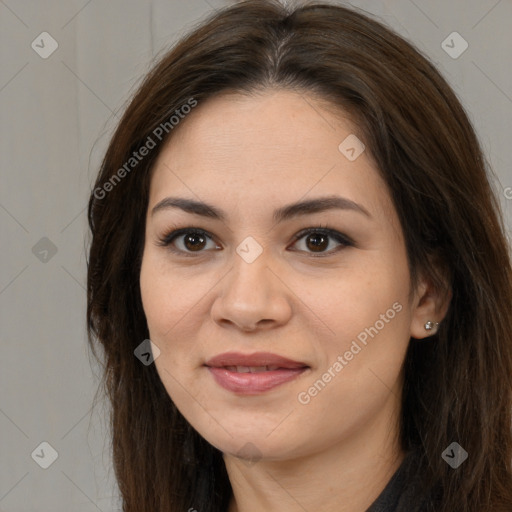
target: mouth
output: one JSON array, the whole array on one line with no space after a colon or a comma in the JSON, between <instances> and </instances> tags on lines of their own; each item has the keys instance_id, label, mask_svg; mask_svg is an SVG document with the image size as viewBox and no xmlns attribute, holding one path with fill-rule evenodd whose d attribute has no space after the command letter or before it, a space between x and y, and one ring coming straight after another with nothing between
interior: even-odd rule
<instances>
[{"instance_id":1,"label":"mouth","mask_svg":"<svg viewBox=\"0 0 512 512\"><path fill-rule=\"evenodd\" d=\"M241 373L258 373L262 372L275 371L281 369L286 369L275 365L271 366L228 366L222 367L232 372Z\"/></svg>"},{"instance_id":2,"label":"mouth","mask_svg":"<svg viewBox=\"0 0 512 512\"><path fill-rule=\"evenodd\" d=\"M224 353L208 360L205 365L219 385L225 389L238 394L249 395L261 394L285 383L295 379L310 368L307 364L270 353L243 354L237 353Z\"/></svg>"}]
</instances>

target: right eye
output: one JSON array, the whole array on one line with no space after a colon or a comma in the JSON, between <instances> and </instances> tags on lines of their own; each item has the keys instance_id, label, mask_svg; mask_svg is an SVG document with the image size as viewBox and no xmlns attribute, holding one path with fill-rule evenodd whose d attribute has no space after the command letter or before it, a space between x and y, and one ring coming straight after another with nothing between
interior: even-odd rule
<instances>
[{"instance_id":1,"label":"right eye","mask_svg":"<svg viewBox=\"0 0 512 512\"><path fill-rule=\"evenodd\" d=\"M208 240L214 245L208 250L215 249L221 249L219 245L214 242L212 235L201 229L195 228L182 228L170 232L162 237L159 241L158 245L167 247L173 252L188 256L192 256L196 253L202 253L207 246Z\"/></svg>"}]
</instances>

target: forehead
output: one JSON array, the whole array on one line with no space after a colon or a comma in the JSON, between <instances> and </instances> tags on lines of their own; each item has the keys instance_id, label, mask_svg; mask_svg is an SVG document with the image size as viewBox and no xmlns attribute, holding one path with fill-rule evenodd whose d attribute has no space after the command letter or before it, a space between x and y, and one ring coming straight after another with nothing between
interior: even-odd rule
<instances>
[{"instance_id":1,"label":"forehead","mask_svg":"<svg viewBox=\"0 0 512 512\"><path fill-rule=\"evenodd\" d=\"M284 90L268 90L251 95L232 93L224 93L207 100L198 106L184 119L173 133L165 149L172 151L176 165L185 158L189 164L195 161L222 159L226 155L236 155L239 161L247 163L254 161L254 165L264 162L266 168L273 167L273 162L280 166L286 161L293 163L304 158L317 161L329 161L340 156L338 148L338 137L356 132L357 128L350 122L347 115L335 115L316 100L301 93ZM230 168L236 162L225 162L225 167ZM189 153L191 147L196 150Z\"/></svg>"},{"instance_id":2,"label":"forehead","mask_svg":"<svg viewBox=\"0 0 512 512\"><path fill-rule=\"evenodd\" d=\"M155 165L151 182L150 207L167 195L197 196L211 203L226 204L237 202L240 206L263 208L267 204L287 203L295 201L306 195L342 194L350 199L364 204L377 215L390 215L393 210L387 188L369 155L364 151L357 126L340 110L326 108L326 104L307 94L283 90L270 90L256 95L222 94L201 103L179 124L162 150ZM347 158L347 144L362 152L355 160Z\"/></svg>"}]
</instances>

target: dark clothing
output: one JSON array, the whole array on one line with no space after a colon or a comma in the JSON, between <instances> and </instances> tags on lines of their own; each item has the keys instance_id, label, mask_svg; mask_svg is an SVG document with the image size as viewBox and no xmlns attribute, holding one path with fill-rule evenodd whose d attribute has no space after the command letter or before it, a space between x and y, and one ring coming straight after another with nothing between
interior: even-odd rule
<instances>
[{"instance_id":1,"label":"dark clothing","mask_svg":"<svg viewBox=\"0 0 512 512\"><path fill-rule=\"evenodd\" d=\"M411 470L415 470L416 458L414 453L411 453L406 456L401 465L395 473L383 491L368 509L366 512L429 512L434 510L431 500L428 496L420 496L418 490L418 482L410 481Z\"/></svg>"}]
</instances>

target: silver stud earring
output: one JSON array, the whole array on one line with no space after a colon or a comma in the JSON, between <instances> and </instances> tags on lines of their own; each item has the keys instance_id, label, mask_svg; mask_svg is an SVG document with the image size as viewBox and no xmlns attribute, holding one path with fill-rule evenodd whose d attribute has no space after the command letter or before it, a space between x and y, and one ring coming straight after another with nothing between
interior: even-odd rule
<instances>
[{"instance_id":1,"label":"silver stud earring","mask_svg":"<svg viewBox=\"0 0 512 512\"><path fill-rule=\"evenodd\" d=\"M425 330L430 331L437 329L438 325L439 327L439 322L427 321L424 326Z\"/></svg>"}]
</instances>

